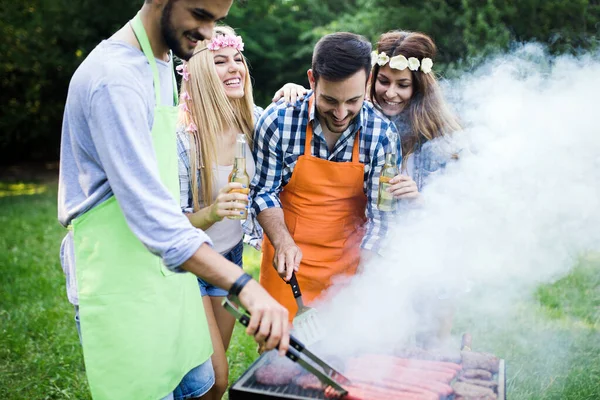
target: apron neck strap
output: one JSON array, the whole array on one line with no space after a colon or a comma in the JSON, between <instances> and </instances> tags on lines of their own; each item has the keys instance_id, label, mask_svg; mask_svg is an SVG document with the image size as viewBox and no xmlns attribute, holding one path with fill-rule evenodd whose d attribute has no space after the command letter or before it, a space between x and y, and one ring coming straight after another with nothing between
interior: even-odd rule
<instances>
[{"instance_id":1,"label":"apron neck strap","mask_svg":"<svg viewBox=\"0 0 600 400\"><path fill-rule=\"evenodd\" d=\"M130 24L141 48L149 63L152 71L153 76L156 105L158 107L161 103L160 81L158 69L153 51L152 50L147 34L140 17L139 12L133 19ZM177 106L178 102L177 87L174 72L172 73L173 85L173 104ZM172 52L170 52L170 58L172 61L173 57Z\"/></svg>"},{"instance_id":2,"label":"apron neck strap","mask_svg":"<svg viewBox=\"0 0 600 400\"><path fill-rule=\"evenodd\" d=\"M310 98L308 106L307 121L304 155L311 155L312 151L311 144L313 133L312 125L309 119L310 114L314 101L314 91L313 94ZM355 137L352 154L352 162L359 162L359 150L360 132L359 128Z\"/></svg>"},{"instance_id":3,"label":"apron neck strap","mask_svg":"<svg viewBox=\"0 0 600 400\"><path fill-rule=\"evenodd\" d=\"M305 142L305 146L304 155L311 155L312 151L311 147L311 143L313 134L313 130L311 121L310 120L310 114L313 106L314 100L314 92L313 91L313 95L310 97L308 105L307 116L307 122Z\"/></svg>"}]
</instances>

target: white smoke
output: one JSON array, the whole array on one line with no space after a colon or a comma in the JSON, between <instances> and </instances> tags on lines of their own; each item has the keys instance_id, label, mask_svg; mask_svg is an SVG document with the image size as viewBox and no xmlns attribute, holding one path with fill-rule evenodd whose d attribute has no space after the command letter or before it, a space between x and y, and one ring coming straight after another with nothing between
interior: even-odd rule
<instances>
[{"instance_id":1,"label":"white smoke","mask_svg":"<svg viewBox=\"0 0 600 400\"><path fill-rule=\"evenodd\" d=\"M453 100L453 108L458 111L465 130L454 136L448 146L463 149L458 160L429 182L422 194L422 204L406 208L395 222L383 258L370 262L362 274L317 306L331 333L328 347L339 353L347 349L354 351L373 351L405 345L424 321L423 315L447 302L446 298L472 306L470 312L494 316L506 315L517 301L530 297L537 285L555 280L567 274L583 253L600 249L600 64L597 55L550 57L539 45L526 45L509 55L497 58L458 81L448 82L447 92Z\"/></svg>"}]
</instances>

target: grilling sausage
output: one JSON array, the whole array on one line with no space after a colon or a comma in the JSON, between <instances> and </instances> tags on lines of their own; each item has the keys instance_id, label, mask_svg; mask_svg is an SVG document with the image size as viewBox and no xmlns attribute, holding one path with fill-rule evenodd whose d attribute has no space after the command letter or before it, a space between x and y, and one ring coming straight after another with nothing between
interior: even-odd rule
<instances>
[{"instance_id":1,"label":"grilling sausage","mask_svg":"<svg viewBox=\"0 0 600 400\"><path fill-rule=\"evenodd\" d=\"M381 380L389 380L391 379L400 381L405 379L409 380L413 379L422 380L429 380L448 383L456 377L457 373L456 371L432 371L421 369L417 369L401 367L388 367L384 368L378 367L367 368L364 366L352 366L345 370L345 374L351 379L376 381Z\"/></svg>"},{"instance_id":2,"label":"grilling sausage","mask_svg":"<svg viewBox=\"0 0 600 400\"><path fill-rule=\"evenodd\" d=\"M342 399L347 400L388 400L392 399L401 400L438 400L439 396L430 392L429 393L425 392L419 393L403 391L388 389L373 385L357 383L352 383L354 384L345 386L349 393Z\"/></svg>"},{"instance_id":3,"label":"grilling sausage","mask_svg":"<svg viewBox=\"0 0 600 400\"><path fill-rule=\"evenodd\" d=\"M422 369L426 370L447 372L448 371L459 371L463 368L459 364L442 361L436 361L409 359L385 355L366 355L352 360L358 365L364 364L371 365L378 365L382 368L389 366L398 366L416 369Z\"/></svg>"}]
</instances>

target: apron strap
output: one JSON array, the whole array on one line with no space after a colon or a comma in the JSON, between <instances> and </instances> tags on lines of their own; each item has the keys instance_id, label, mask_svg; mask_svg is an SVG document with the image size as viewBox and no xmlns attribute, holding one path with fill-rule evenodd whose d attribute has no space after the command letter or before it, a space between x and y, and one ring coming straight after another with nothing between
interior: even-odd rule
<instances>
[{"instance_id":1,"label":"apron strap","mask_svg":"<svg viewBox=\"0 0 600 400\"><path fill-rule=\"evenodd\" d=\"M150 65L153 76L156 106L161 105L161 98L159 74L154 54L144 27L138 12L130 23L137 40ZM178 105L177 88L174 70L172 74L173 84L173 105ZM174 59L173 58L172 52L170 52L170 60Z\"/></svg>"},{"instance_id":2,"label":"apron strap","mask_svg":"<svg viewBox=\"0 0 600 400\"><path fill-rule=\"evenodd\" d=\"M304 155L311 155L312 153L311 143L313 134L312 122L310 120L310 113L312 109L314 101L314 92L313 94L309 100L307 114L307 122L305 142L305 146Z\"/></svg>"},{"instance_id":3,"label":"apron strap","mask_svg":"<svg viewBox=\"0 0 600 400\"><path fill-rule=\"evenodd\" d=\"M313 134L312 124L308 117L313 106L314 94L309 100L307 122L304 155L311 155L312 153L311 142ZM359 162L359 150L360 132L360 128L356 134L353 147L352 156L352 162L356 163Z\"/></svg>"}]
</instances>

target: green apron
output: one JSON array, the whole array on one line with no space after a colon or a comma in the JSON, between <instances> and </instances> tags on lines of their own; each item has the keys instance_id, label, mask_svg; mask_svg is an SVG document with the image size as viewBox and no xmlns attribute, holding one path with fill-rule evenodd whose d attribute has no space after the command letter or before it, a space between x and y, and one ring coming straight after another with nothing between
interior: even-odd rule
<instances>
[{"instance_id":1,"label":"green apron","mask_svg":"<svg viewBox=\"0 0 600 400\"><path fill-rule=\"evenodd\" d=\"M213 351L202 301L196 277L189 273L173 273L164 266L160 258L150 253L129 229L115 196L77 218L72 223L74 241L81 330L85 367L93 399L120 400L156 400L164 397L174 390L187 372L208 360ZM162 181L178 203L179 193L176 142L177 106L161 106L160 86L158 68L141 20L137 15L131 24L153 71L156 102L152 132L153 144ZM177 103L176 88L173 101Z\"/></svg>"}]
</instances>

